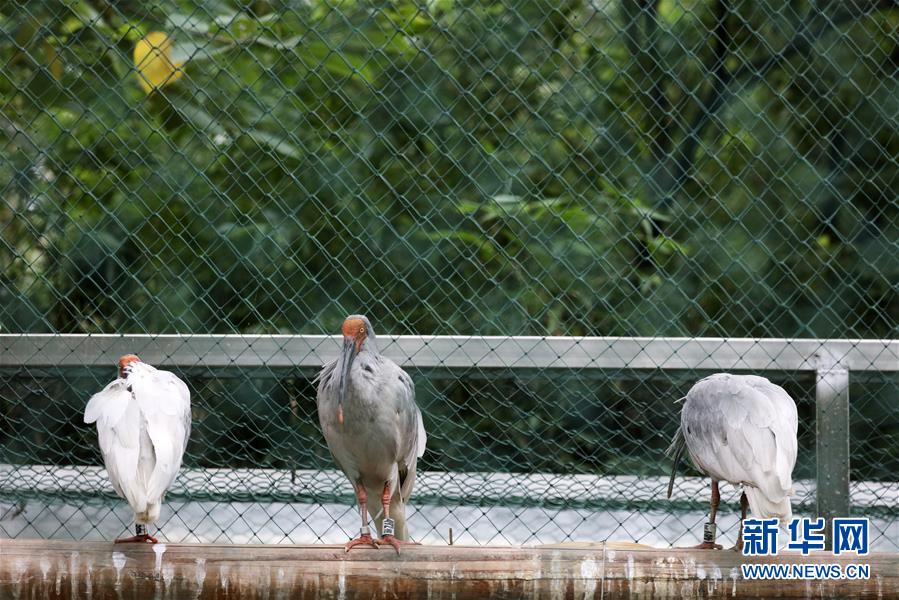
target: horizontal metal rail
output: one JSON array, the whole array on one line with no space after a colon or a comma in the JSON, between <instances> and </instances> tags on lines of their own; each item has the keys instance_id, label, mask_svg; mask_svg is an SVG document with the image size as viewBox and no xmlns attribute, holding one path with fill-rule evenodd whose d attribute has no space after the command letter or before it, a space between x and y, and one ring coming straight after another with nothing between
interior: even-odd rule
<instances>
[{"instance_id":1,"label":"horizontal metal rail","mask_svg":"<svg viewBox=\"0 0 899 600\"><path fill-rule=\"evenodd\" d=\"M422 368L629 370L803 371L816 372L817 514L829 518L850 514L849 464L849 372L899 372L899 340L728 338L478 336L382 336L377 339L384 353L401 365ZM308 335L209 335L147 334L126 335L32 334L0 334L0 367L75 367L112 365L121 354L136 353L146 361L159 366L222 368L226 367L317 368L337 357L341 342L340 336Z\"/></svg>"},{"instance_id":2,"label":"horizontal metal rail","mask_svg":"<svg viewBox=\"0 0 899 600\"><path fill-rule=\"evenodd\" d=\"M410 336L379 336L378 341L383 352L401 365L428 368L622 369L796 371L818 371L823 363L832 369L835 364L851 371L899 372L899 340L861 340L633 337L442 336ZM157 334L114 335L50 334L0 334L0 367L105 366L112 364L123 354L137 353L146 361L161 366L198 367L229 367L316 368L338 356L339 336L309 335L201 335Z\"/></svg>"}]
</instances>

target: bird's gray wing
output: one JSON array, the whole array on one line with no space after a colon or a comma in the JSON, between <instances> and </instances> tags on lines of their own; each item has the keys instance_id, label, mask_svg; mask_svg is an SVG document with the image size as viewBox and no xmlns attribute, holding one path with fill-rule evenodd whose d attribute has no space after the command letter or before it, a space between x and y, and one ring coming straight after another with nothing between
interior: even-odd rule
<instances>
[{"instance_id":1,"label":"bird's gray wing","mask_svg":"<svg viewBox=\"0 0 899 600\"><path fill-rule=\"evenodd\" d=\"M684 437L682 427L679 426L671 443L666 451L666 456L672 456L672 467L667 492L667 498L671 498L674 482L676 477L677 469L683 454L686 449L686 441ZM684 401L687 397L683 397L677 400L678 403Z\"/></svg>"},{"instance_id":2,"label":"bird's gray wing","mask_svg":"<svg viewBox=\"0 0 899 600\"><path fill-rule=\"evenodd\" d=\"M673 440L669 447L666 451L666 455L672 457L672 467L667 490L667 498L670 499L672 494L678 466L686 446L686 442L683 433L682 428L678 427Z\"/></svg>"},{"instance_id":3,"label":"bird's gray wing","mask_svg":"<svg viewBox=\"0 0 899 600\"><path fill-rule=\"evenodd\" d=\"M751 482L752 478L750 472L755 461L754 452L763 456L770 451L773 463L773 444L766 440L762 431L748 432L743 430L749 420L748 406L740 398L744 387L733 376L721 377L712 376L702 380L689 390L682 414L682 427L690 455L697 467L713 478L737 483L741 481Z\"/></svg>"},{"instance_id":4,"label":"bird's gray wing","mask_svg":"<svg viewBox=\"0 0 899 600\"><path fill-rule=\"evenodd\" d=\"M396 379L399 383L398 389L399 395L398 401L401 418L401 454L399 467L400 471L400 491L404 502L408 502L413 489L417 468L417 459L423 455L426 446L427 438L420 409L415 402L415 396L414 383L405 371L397 367L398 374Z\"/></svg>"},{"instance_id":5,"label":"bird's gray wing","mask_svg":"<svg viewBox=\"0 0 899 600\"><path fill-rule=\"evenodd\" d=\"M333 381L336 371L338 361L334 360L323 367L316 377L314 381L318 383L317 396L317 406L320 425L331 455L338 467L348 478L353 486L359 475L358 470L352 455L345 447L342 435L336 426L334 419L337 411L338 391Z\"/></svg>"},{"instance_id":6,"label":"bird's gray wing","mask_svg":"<svg viewBox=\"0 0 899 600\"><path fill-rule=\"evenodd\" d=\"M789 490L789 485L784 486L776 465L784 460L778 458L782 441L778 439L781 425L777 423L781 410L777 408L778 402L768 394L760 391L756 382L745 376L708 377L695 385L688 394L682 415L682 427L691 457L699 468L713 477L735 483L743 482L759 488L772 499L781 496Z\"/></svg>"},{"instance_id":7,"label":"bird's gray wing","mask_svg":"<svg viewBox=\"0 0 899 600\"><path fill-rule=\"evenodd\" d=\"M795 402L783 388L762 377L749 377L749 383L758 393L766 397L770 404L772 412L768 427L773 431L776 445L775 462L775 473L783 490L789 490L792 486L792 471L795 465L798 451L798 414Z\"/></svg>"}]
</instances>

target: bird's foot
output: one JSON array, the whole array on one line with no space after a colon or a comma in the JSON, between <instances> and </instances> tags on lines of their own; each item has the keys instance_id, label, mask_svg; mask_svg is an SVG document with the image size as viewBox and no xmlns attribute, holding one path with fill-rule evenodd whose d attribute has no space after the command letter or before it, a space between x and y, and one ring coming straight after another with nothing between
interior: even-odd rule
<instances>
[{"instance_id":1,"label":"bird's foot","mask_svg":"<svg viewBox=\"0 0 899 600\"><path fill-rule=\"evenodd\" d=\"M115 544L124 543L143 543L158 544L158 539L148 534L142 534L126 538L121 538L114 541Z\"/></svg>"},{"instance_id":2,"label":"bird's foot","mask_svg":"<svg viewBox=\"0 0 899 600\"><path fill-rule=\"evenodd\" d=\"M382 536L377 542L384 545L389 545L393 546L397 553L400 554L400 547L406 545L421 545L419 542L401 540L397 538L391 534L387 534Z\"/></svg>"},{"instance_id":3,"label":"bird's foot","mask_svg":"<svg viewBox=\"0 0 899 600\"><path fill-rule=\"evenodd\" d=\"M692 549L711 550L709 549L719 550L723 549L722 545L711 542L705 541L695 546L691 547Z\"/></svg>"},{"instance_id":4,"label":"bird's foot","mask_svg":"<svg viewBox=\"0 0 899 600\"><path fill-rule=\"evenodd\" d=\"M350 541L345 545L345 552L349 552L352 548L361 545L369 545L375 548L379 548L378 540L373 539L370 534L363 534L357 538Z\"/></svg>"},{"instance_id":5,"label":"bird's foot","mask_svg":"<svg viewBox=\"0 0 899 600\"><path fill-rule=\"evenodd\" d=\"M708 550L720 550L724 548L720 545L715 543L716 535L716 524L713 522L706 522L704 526L703 542L691 548L693 549ZM713 480L712 486L713 508L717 506L717 502L716 498L718 493L717 482Z\"/></svg>"}]
</instances>

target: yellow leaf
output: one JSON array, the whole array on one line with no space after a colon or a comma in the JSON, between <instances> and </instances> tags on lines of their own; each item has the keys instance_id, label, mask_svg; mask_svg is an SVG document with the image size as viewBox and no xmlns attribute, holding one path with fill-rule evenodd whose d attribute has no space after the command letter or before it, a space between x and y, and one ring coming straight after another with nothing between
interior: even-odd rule
<instances>
[{"instance_id":1,"label":"yellow leaf","mask_svg":"<svg viewBox=\"0 0 899 600\"><path fill-rule=\"evenodd\" d=\"M138 72L140 85L147 94L179 79L183 74L182 66L184 61L173 63L171 59L173 44L173 39L163 32L155 31L149 33L138 41L135 46L133 56L134 64Z\"/></svg>"}]
</instances>

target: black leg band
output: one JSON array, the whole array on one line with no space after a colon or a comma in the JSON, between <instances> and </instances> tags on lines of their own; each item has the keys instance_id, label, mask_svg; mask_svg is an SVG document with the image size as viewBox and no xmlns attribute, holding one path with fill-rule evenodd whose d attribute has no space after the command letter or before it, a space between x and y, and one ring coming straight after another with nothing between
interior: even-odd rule
<instances>
[{"instance_id":1,"label":"black leg band","mask_svg":"<svg viewBox=\"0 0 899 600\"><path fill-rule=\"evenodd\" d=\"M704 536L703 541L706 543L715 543L716 535L716 525L710 522L706 522L704 526Z\"/></svg>"}]
</instances>

